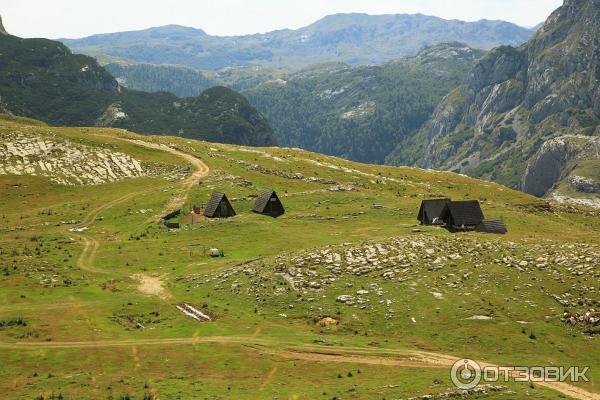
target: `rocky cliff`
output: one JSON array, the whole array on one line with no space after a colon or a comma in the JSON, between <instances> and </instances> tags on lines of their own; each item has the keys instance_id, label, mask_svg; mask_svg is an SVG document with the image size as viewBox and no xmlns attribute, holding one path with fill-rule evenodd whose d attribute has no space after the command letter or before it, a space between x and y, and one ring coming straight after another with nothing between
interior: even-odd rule
<instances>
[{"instance_id":1,"label":"rocky cliff","mask_svg":"<svg viewBox=\"0 0 600 400\"><path fill-rule=\"evenodd\" d=\"M563 171L548 172L539 184L530 183L532 178L523 178L529 162L534 170L537 163L533 158L547 140L555 137L574 134L586 136L600 135L600 16L600 0L565 0L564 4L554 12L531 40L519 48L504 46L495 48L479 61L471 71L466 84L459 87L446 96L420 132L420 137L424 144L421 149L422 166L456 171L493 180L517 188L523 183L523 189L538 194L552 186L552 180L564 175ZM544 159L552 156L543 154Z\"/></svg>"},{"instance_id":2,"label":"rocky cliff","mask_svg":"<svg viewBox=\"0 0 600 400\"><path fill-rule=\"evenodd\" d=\"M586 193L600 192L600 190L594 190L599 186L595 176L582 176L576 172L578 167L588 161L600 160L600 137L592 137L577 135L566 135L547 140L530 160L525 172L522 183L523 190L537 196L542 196L562 181L567 181L573 190Z\"/></svg>"},{"instance_id":3,"label":"rocky cliff","mask_svg":"<svg viewBox=\"0 0 600 400\"><path fill-rule=\"evenodd\" d=\"M1 15L0 17L0 35L8 35L8 34L3 25Z\"/></svg>"}]
</instances>

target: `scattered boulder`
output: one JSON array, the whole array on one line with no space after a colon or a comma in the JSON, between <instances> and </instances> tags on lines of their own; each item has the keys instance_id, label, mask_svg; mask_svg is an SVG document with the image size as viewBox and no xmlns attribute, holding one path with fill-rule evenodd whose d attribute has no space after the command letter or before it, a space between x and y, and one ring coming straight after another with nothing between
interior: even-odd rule
<instances>
[{"instance_id":1,"label":"scattered boulder","mask_svg":"<svg viewBox=\"0 0 600 400\"><path fill-rule=\"evenodd\" d=\"M318 325L322 327L326 327L337 326L339 323L339 321L333 318L329 317L324 317L317 322L317 326Z\"/></svg>"},{"instance_id":2,"label":"scattered boulder","mask_svg":"<svg viewBox=\"0 0 600 400\"><path fill-rule=\"evenodd\" d=\"M213 248L209 249L209 256L212 257L224 257L224 252L221 250L217 248Z\"/></svg>"}]
</instances>

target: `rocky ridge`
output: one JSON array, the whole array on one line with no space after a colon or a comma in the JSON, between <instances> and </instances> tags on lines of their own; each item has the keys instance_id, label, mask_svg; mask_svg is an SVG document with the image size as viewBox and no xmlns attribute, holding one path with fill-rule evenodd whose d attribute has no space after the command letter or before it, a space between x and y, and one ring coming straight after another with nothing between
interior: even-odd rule
<instances>
[{"instance_id":1,"label":"rocky ridge","mask_svg":"<svg viewBox=\"0 0 600 400\"><path fill-rule=\"evenodd\" d=\"M466 83L448 94L422 129L419 136L425 144L421 149L423 159L422 166L455 171L496 181L516 188L520 187L528 164L546 140L568 134L599 136L600 105L600 0L565 0L564 5L556 10L530 41L518 48L503 46L493 49L477 63L470 73ZM525 185L524 190L539 193L542 189Z\"/></svg>"},{"instance_id":2,"label":"rocky ridge","mask_svg":"<svg viewBox=\"0 0 600 400\"><path fill-rule=\"evenodd\" d=\"M569 185L576 191L588 193L600 193L600 182L595 181L595 177L586 177L572 174L579 162L587 161L600 160L600 137L593 137L577 135L566 135L546 140L530 161L525 172L521 186L524 191L541 197L549 192L556 183L564 180L568 181Z\"/></svg>"},{"instance_id":3,"label":"rocky ridge","mask_svg":"<svg viewBox=\"0 0 600 400\"><path fill-rule=\"evenodd\" d=\"M8 35L8 33L5 29L3 25L1 15L0 17L0 34L3 35Z\"/></svg>"}]
</instances>

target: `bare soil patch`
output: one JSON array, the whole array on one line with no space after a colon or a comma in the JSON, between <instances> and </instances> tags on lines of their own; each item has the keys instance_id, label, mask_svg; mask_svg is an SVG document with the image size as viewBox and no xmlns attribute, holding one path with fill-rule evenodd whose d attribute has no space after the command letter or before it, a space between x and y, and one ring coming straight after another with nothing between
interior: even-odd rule
<instances>
[{"instance_id":1,"label":"bare soil patch","mask_svg":"<svg viewBox=\"0 0 600 400\"><path fill-rule=\"evenodd\" d=\"M171 298L171 294L164 288L163 283L162 277L155 277L148 275L141 274L137 274L132 276L132 278L137 280L141 283L137 287L138 291L146 295L156 296L164 300Z\"/></svg>"}]
</instances>

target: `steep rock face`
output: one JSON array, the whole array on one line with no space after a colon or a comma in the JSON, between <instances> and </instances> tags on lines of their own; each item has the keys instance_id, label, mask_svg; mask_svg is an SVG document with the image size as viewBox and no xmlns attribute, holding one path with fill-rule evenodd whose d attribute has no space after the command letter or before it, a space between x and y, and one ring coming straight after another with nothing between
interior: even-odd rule
<instances>
[{"instance_id":1,"label":"steep rock face","mask_svg":"<svg viewBox=\"0 0 600 400\"><path fill-rule=\"evenodd\" d=\"M421 166L451 170L489 179L514 187L520 187L528 162L547 139L568 134L599 135L600 116L600 0L565 0L564 5L555 11L529 42L518 48L503 46L492 50L472 69L467 83L448 94L422 129L421 136L425 141L422 151ZM533 192L539 193L548 184L543 184ZM523 190L530 190L531 185L527 185Z\"/></svg>"},{"instance_id":2,"label":"steep rock face","mask_svg":"<svg viewBox=\"0 0 600 400\"><path fill-rule=\"evenodd\" d=\"M1 15L0 17L0 35L8 35L8 34L3 25Z\"/></svg>"},{"instance_id":3,"label":"steep rock face","mask_svg":"<svg viewBox=\"0 0 600 400\"><path fill-rule=\"evenodd\" d=\"M567 135L551 139L546 141L531 159L525 172L522 183L522 189L527 192L539 196L543 196L558 182L568 176L578 161L595 160L600 160L600 137L592 137L572 135ZM578 179L572 176L569 183L587 182L590 178ZM594 187L593 182L587 187ZM582 183L581 187L587 186Z\"/></svg>"}]
</instances>

